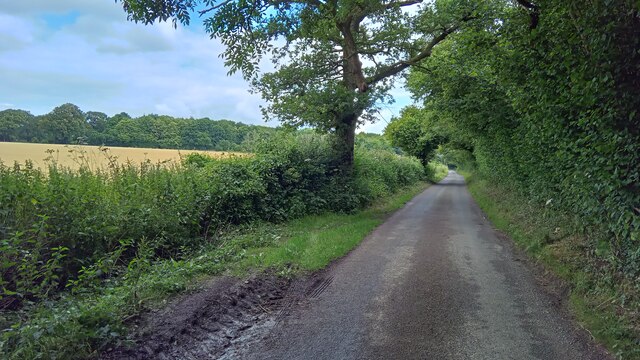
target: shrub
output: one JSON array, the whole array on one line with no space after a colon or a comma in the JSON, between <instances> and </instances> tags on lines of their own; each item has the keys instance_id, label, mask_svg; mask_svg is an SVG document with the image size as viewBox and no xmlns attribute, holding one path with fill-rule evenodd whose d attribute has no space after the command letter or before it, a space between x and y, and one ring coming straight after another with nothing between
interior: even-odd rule
<instances>
[{"instance_id":1,"label":"shrub","mask_svg":"<svg viewBox=\"0 0 640 360\"><path fill-rule=\"evenodd\" d=\"M215 241L217 233L226 227L259 220L275 222L328 211L352 211L423 178L423 169L418 160L382 150L357 149L354 177L346 177L332 167L329 144L326 137L307 133L297 135L284 133L259 145L254 156L223 159L211 159L197 154L183 159L183 166L170 166L148 163L114 165L108 172L93 172L87 169L74 171L51 164L46 174L28 164L10 167L0 163L0 270L2 274L0 308L16 309L27 303L47 298L66 287L74 288L110 277L141 252L141 248L153 258L175 258L196 249L206 241Z\"/></svg>"}]
</instances>

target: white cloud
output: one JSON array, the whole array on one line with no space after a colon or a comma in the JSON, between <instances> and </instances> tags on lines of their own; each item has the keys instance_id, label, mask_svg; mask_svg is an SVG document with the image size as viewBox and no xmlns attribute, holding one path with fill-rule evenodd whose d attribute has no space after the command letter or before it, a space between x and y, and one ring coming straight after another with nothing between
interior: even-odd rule
<instances>
[{"instance_id":1,"label":"white cloud","mask_svg":"<svg viewBox=\"0 0 640 360\"><path fill-rule=\"evenodd\" d=\"M35 36L36 28L33 24L26 20L17 16L0 13L0 52L17 48L21 48L33 42Z\"/></svg>"},{"instance_id":2,"label":"white cloud","mask_svg":"<svg viewBox=\"0 0 640 360\"><path fill-rule=\"evenodd\" d=\"M4 52L0 60L0 102L41 114L64 102L73 102L85 110L103 111L112 114L123 111L136 115L155 112L174 116L224 118L251 123L264 124L259 110L260 98L248 92L249 85L238 75L227 77L222 61L217 55L223 50L219 43L211 39L200 29L174 29L170 24L164 23L148 26L128 22L120 5L108 2L89 2L85 0L36 0L27 2L18 1L0 5L0 51ZM55 29L48 28L42 17L49 13L64 14L71 11L79 14L73 20Z\"/></svg>"},{"instance_id":3,"label":"white cloud","mask_svg":"<svg viewBox=\"0 0 640 360\"><path fill-rule=\"evenodd\" d=\"M4 1L0 8L0 108L21 108L36 114L42 114L65 102L74 103L86 111L93 110L114 114L124 111L134 116L150 113L168 114L173 116L222 118L256 124L264 124L258 107L263 103L258 95L249 93L249 87L240 74L226 76L227 70L218 55L224 50L217 40L211 40L201 27L174 29L169 22L146 26L129 22L120 4L112 1L62 0L31 0L27 1ZM364 125L359 131L381 132L387 121L409 102L406 92L396 90L396 103L383 109L376 123ZM263 70L271 70L271 65L263 61ZM59 21L58 26L51 27L51 21Z\"/></svg>"}]
</instances>

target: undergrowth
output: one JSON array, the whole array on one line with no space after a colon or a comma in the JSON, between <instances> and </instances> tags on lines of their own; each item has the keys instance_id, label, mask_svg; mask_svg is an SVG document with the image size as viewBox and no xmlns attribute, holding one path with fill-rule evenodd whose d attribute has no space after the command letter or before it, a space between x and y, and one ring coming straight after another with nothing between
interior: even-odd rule
<instances>
[{"instance_id":1,"label":"undergrowth","mask_svg":"<svg viewBox=\"0 0 640 360\"><path fill-rule=\"evenodd\" d=\"M51 163L46 172L27 164L0 165L0 310L16 310L53 297L65 290L77 291L83 287L98 284L114 275L132 260L144 255L149 258L179 258L208 242L216 242L217 235L226 228L258 221L279 222L328 211L349 213L362 208L377 199L424 178L424 169L417 159L401 156L385 150L357 149L353 174L343 174L334 164L329 143L325 137L313 134L294 135L284 133L261 144L255 156L220 159L191 155L184 159L184 166L146 163L138 164L110 162L109 170L93 171L86 166L77 171Z\"/></svg>"}]
</instances>

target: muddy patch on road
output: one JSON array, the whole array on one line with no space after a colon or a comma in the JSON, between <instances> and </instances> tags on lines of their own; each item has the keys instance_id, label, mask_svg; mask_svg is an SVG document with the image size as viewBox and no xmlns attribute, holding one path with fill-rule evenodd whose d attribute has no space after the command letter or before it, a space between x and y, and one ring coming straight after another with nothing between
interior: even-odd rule
<instances>
[{"instance_id":1,"label":"muddy patch on road","mask_svg":"<svg viewBox=\"0 0 640 360\"><path fill-rule=\"evenodd\" d=\"M184 296L162 310L144 315L133 335L134 345L113 349L102 355L101 359L211 359L232 358L235 352L261 339L263 334L267 332L290 302L290 294L294 281L271 274L260 274L244 279L226 277L216 279L200 291Z\"/></svg>"}]
</instances>

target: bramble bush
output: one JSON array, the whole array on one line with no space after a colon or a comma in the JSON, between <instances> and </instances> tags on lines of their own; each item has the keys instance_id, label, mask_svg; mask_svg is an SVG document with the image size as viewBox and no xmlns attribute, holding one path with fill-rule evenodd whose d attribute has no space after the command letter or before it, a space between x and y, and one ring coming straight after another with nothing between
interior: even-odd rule
<instances>
[{"instance_id":1,"label":"bramble bush","mask_svg":"<svg viewBox=\"0 0 640 360\"><path fill-rule=\"evenodd\" d=\"M113 164L107 171L91 171L85 168L75 171L51 164L47 173L28 164L9 166L0 164L0 309L19 309L24 305L48 298L66 288L77 289L123 272L133 259L140 262L140 252L146 253L148 258L178 258L196 250L206 243L215 242L220 232L231 226L258 221L278 222L307 215L330 211L351 212L368 204L375 199L421 180L425 172L418 160L382 150L357 149L357 159L352 176L344 176L332 166L330 144L324 136L304 133L296 135L284 133L257 145L253 156L215 159L200 155L191 155L184 158L182 166L153 164Z\"/></svg>"}]
</instances>

